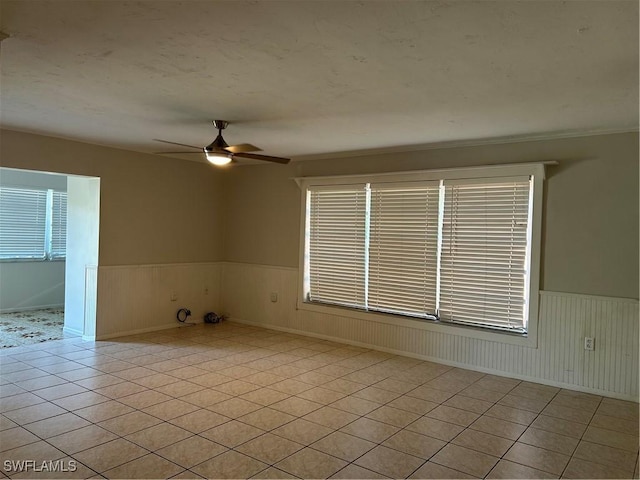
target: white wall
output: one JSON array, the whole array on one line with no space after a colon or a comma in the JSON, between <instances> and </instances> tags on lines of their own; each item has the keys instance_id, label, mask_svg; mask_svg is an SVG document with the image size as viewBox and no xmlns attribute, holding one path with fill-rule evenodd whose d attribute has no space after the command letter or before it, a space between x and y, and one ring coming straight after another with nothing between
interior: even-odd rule
<instances>
[{"instance_id":1,"label":"white wall","mask_svg":"<svg viewBox=\"0 0 640 480\"><path fill-rule=\"evenodd\" d=\"M5 312L64 306L65 292L65 260L56 260L54 261L12 261L0 262L0 311ZM46 173L4 168L0 168L0 185L52 189L66 191L67 187L66 176Z\"/></svg>"},{"instance_id":2,"label":"white wall","mask_svg":"<svg viewBox=\"0 0 640 480\"><path fill-rule=\"evenodd\" d=\"M44 308L63 307L65 294L65 261L26 261L22 262L0 262L0 312L9 312Z\"/></svg>"},{"instance_id":3,"label":"white wall","mask_svg":"<svg viewBox=\"0 0 640 480\"><path fill-rule=\"evenodd\" d=\"M38 172L29 170L16 169L0 167L0 185L4 185L40 188L49 188L61 191L66 191L67 185L66 176L53 173Z\"/></svg>"},{"instance_id":4,"label":"white wall","mask_svg":"<svg viewBox=\"0 0 640 480\"><path fill-rule=\"evenodd\" d=\"M70 333L81 334L91 337L95 335L95 318L85 318L95 312L91 303L95 298L96 284L89 282L92 278L87 269L96 268L98 263L100 204L100 178L70 176L68 180L67 221L67 254L64 331Z\"/></svg>"}]
</instances>

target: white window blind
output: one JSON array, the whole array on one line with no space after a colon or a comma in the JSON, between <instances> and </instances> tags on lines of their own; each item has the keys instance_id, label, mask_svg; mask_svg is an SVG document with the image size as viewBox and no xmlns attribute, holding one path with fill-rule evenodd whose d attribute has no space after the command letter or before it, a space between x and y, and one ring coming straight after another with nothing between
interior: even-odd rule
<instances>
[{"instance_id":1,"label":"white window blind","mask_svg":"<svg viewBox=\"0 0 640 480\"><path fill-rule=\"evenodd\" d=\"M416 316L435 316L436 309L437 247L439 203L439 186L436 181L422 184L411 184L371 185L371 210L370 231L368 305L371 310Z\"/></svg>"},{"instance_id":2,"label":"white window blind","mask_svg":"<svg viewBox=\"0 0 640 480\"><path fill-rule=\"evenodd\" d=\"M0 187L0 258L5 259L11 258L22 259L46 259L47 195L47 191L21 188Z\"/></svg>"},{"instance_id":3,"label":"white window blind","mask_svg":"<svg viewBox=\"0 0 640 480\"><path fill-rule=\"evenodd\" d=\"M389 182L382 176L367 184L368 176L362 176L351 186L328 179L326 184L306 186L306 202L303 287L304 301L350 307L362 310L429 319L519 333L529 333L529 314L535 321L537 310L537 273L530 270L532 264L538 265L538 247L532 236L539 234L539 213L534 216L534 181L539 196L542 171L530 174L523 168L513 174L491 177L479 175L477 170L443 170L441 178L429 173L416 180L409 174L394 176Z\"/></svg>"},{"instance_id":4,"label":"white window blind","mask_svg":"<svg viewBox=\"0 0 640 480\"><path fill-rule=\"evenodd\" d=\"M66 253L66 238L67 216L67 192L52 191L52 217L51 234L50 257L53 258L58 258L65 257Z\"/></svg>"},{"instance_id":5,"label":"white window blind","mask_svg":"<svg viewBox=\"0 0 640 480\"><path fill-rule=\"evenodd\" d=\"M309 282L308 291L308 300L339 305L364 308L366 300L365 286L366 248L367 190L364 184L327 189L313 188L308 191L308 210L307 214L309 234L308 257Z\"/></svg>"},{"instance_id":6,"label":"white window blind","mask_svg":"<svg viewBox=\"0 0 640 480\"><path fill-rule=\"evenodd\" d=\"M519 179L467 182L445 181L445 191L442 233L441 283L439 313L442 320L523 331L526 327L526 269L528 251L531 183L528 177Z\"/></svg>"},{"instance_id":7,"label":"white window blind","mask_svg":"<svg viewBox=\"0 0 640 480\"><path fill-rule=\"evenodd\" d=\"M33 259L40 260L62 258L66 256L66 238L67 196L66 192L55 191L51 189L37 189L20 187L2 186L0 190L0 259Z\"/></svg>"}]
</instances>

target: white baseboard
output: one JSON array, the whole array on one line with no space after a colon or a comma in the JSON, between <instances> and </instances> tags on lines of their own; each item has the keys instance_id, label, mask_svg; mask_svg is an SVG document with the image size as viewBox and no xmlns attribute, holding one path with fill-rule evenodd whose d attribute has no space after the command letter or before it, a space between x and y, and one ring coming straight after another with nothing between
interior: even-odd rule
<instances>
[{"instance_id":1,"label":"white baseboard","mask_svg":"<svg viewBox=\"0 0 640 480\"><path fill-rule=\"evenodd\" d=\"M63 329L63 333L66 334L76 335L80 336L83 335L83 331L78 329L71 328L66 326L64 326Z\"/></svg>"},{"instance_id":2,"label":"white baseboard","mask_svg":"<svg viewBox=\"0 0 640 480\"><path fill-rule=\"evenodd\" d=\"M27 307L14 307L4 308L0 309L0 313L15 313L31 311L46 309L60 308L64 308L64 304L54 304L52 305L31 306Z\"/></svg>"},{"instance_id":3,"label":"white baseboard","mask_svg":"<svg viewBox=\"0 0 640 480\"><path fill-rule=\"evenodd\" d=\"M170 324L166 324L162 325L139 329L132 330L113 333L96 335L96 336L90 339L87 337L88 340L94 340L98 341L105 340L127 336L164 330L169 329L182 327L186 327L190 326L189 323L194 324L200 324L204 322L202 321L195 320L188 323L184 323L174 322Z\"/></svg>"}]
</instances>

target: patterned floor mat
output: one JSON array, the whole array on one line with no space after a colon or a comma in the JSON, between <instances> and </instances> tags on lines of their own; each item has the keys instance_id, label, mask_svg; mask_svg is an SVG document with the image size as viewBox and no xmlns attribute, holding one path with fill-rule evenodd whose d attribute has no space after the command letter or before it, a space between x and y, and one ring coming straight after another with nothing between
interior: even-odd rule
<instances>
[{"instance_id":1,"label":"patterned floor mat","mask_svg":"<svg viewBox=\"0 0 640 480\"><path fill-rule=\"evenodd\" d=\"M64 309L47 309L27 311L11 313L0 313L0 348L4 348L28 345L53 340L64 338L63 330L64 322Z\"/></svg>"}]
</instances>

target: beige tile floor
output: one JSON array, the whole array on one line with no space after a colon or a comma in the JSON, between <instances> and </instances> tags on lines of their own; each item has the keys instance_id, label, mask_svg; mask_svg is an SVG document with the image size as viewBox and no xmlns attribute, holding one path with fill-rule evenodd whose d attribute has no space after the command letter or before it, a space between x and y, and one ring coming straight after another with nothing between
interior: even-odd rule
<instances>
[{"instance_id":1,"label":"beige tile floor","mask_svg":"<svg viewBox=\"0 0 640 480\"><path fill-rule=\"evenodd\" d=\"M0 350L0 456L3 464L0 475L15 478L551 478L638 478L638 404L490 375L366 349L227 322L219 325L199 325L99 342L66 339L32 346ZM47 471L52 468L70 469L75 461L75 472ZM22 460L36 461L28 467L15 463Z\"/></svg>"}]
</instances>

